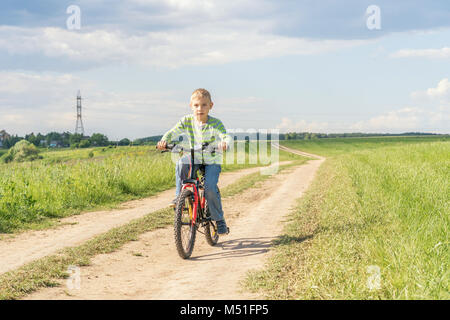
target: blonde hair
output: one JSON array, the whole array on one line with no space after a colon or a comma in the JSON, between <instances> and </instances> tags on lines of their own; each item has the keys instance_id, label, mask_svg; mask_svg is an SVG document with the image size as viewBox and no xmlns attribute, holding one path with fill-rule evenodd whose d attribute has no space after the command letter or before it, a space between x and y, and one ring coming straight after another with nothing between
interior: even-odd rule
<instances>
[{"instance_id":1,"label":"blonde hair","mask_svg":"<svg viewBox=\"0 0 450 320\"><path fill-rule=\"evenodd\" d=\"M212 102L211 95L206 89L200 88L195 90L194 91L191 96L191 101L195 98L205 98L209 99L210 102Z\"/></svg>"}]
</instances>

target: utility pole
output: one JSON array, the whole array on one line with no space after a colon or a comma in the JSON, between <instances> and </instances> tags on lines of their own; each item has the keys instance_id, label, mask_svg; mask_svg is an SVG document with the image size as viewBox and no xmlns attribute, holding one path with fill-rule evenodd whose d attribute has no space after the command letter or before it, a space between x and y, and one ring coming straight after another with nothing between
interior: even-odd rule
<instances>
[{"instance_id":1,"label":"utility pole","mask_svg":"<svg viewBox=\"0 0 450 320\"><path fill-rule=\"evenodd\" d=\"M80 90L78 90L77 99L77 119L75 131L75 134L81 134L83 137L84 135L84 128L82 120L82 112L81 99L81 95Z\"/></svg>"}]
</instances>

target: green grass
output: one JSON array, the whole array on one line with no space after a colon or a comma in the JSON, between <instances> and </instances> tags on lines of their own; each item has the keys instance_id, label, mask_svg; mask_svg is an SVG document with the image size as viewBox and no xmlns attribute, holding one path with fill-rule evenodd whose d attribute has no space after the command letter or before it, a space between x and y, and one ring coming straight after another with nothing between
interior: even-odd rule
<instances>
[{"instance_id":1,"label":"green grass","mask_svg":"<svg viewBox=\"0 0 450 320\"><path fill-rule=\"evenodd\" d=\"M95 208L111 206L123 201L152 195L171 187L174 182L173 174L174 166L167 156L152 152L144 152L138 155L121 154L104 158L100 160L63 162L49 164L44 161L38 161L22 163L16 163L0 166L0 233L10 232L37 226L48 224L48 219L60 218Z\"/></svg>"},{"instance_id":2,"label":"green grass","mask_svg":"<svg viewBox=\"0 0 450 320\"><path fill-rule=\"evenodd\" d=\"M132 156L141 155L147 152L155 152L155 146L118 146L116 147L97 147L74 149L69 148L53 149L41 149L40 155L44 156L41 162L49 164L53 164L63 162L73 162L79 160L90 160L89 154L91 151L94 155L93 159L97 159L98 160L106 157L113 156L120 157L118 156L125 155Z\"/></svg>"},{"instance_id":3,"label":"green grass","mask_svg":"<svg viewBox=\"0 0 450 320\"><path fill-rule=\"evenodd\" d=\"M324 154L337 154L326 161L321 167L315 180L292 214L283 234L275 244L275 253L265 269L250 273L244 285L272 299L449 299L449 261L450 163L450 141L428 141L414 143L395 141L391 144L384 142L377 148L372 144L368 149L342 154L341 149L359 150L347 142L337 141L337 151L332 149L332 142L323 143L320 150L317 143L307 151L320 151ZM373 276L373 266L380 269L379 286L369 287L368 282Z\"/></svg>"},{"instance_id":4,"label":"green grass","mask_svg":"<svg viewBox=\"0 0 450 320\"><path fill-rule=\"evenodd\" d=\"M442 136L429 136L383 137L345 138L331 138L311 140L294 140L280 141L281 144L288 147L297 148L304 151L328 157L334 156L353 151L379 149L380 147L410 144L435 142L440 141L450 141L450 136L448 135Z\"/></svg>"}]
</instances>

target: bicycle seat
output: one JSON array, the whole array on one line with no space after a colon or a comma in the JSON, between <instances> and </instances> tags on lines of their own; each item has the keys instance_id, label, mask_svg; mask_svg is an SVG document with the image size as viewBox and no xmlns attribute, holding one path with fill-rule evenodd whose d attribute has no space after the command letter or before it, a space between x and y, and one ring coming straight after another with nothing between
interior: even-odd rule
<instances>
[{"instance_id":1,"label":"bicycle seat","mask_svg":"<svg viewBox=\"0 0 450 320\"><path fill-rule=\"evenodd\" d=\"M182 182L183 184L192 183L196 184L197 182L197 180L195 179L186 179L182 180Z\"/></svg>"}]
</instances>

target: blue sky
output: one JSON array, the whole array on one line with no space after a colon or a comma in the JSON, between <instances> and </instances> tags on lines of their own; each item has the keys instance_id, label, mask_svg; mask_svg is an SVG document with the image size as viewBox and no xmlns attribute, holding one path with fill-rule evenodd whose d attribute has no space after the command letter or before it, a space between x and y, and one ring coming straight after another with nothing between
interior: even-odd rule
<instances>
[{"instance_id":1,"label":"blue sky","mask_svg":"<svg viewBox=\"0 0 450 320\"><path fill-rule=\"evenodd\" d=\"M211 91L215 104L210 115L220 118L228 129L278 129L282 132L292 131L335 132L399 132L414 131L450 133L450 3L446 1L367 1L363 0L333 1L204 0L52 1L5 1L0 4L0 129L19 135L31 132L74 131L76 118L75 97L78 89L82 91L85 133L103 132L111 139L143 137L165 133L182 115L189 113L189 95L195 88L204 87ZM68 31L66 21L70 15L65 12L70 5L78 5L81 11L81 29ZM380 30L369 30L366 23L372 14L365 12L370 4L380 7Z\"/></svg>"}]
</instances>

